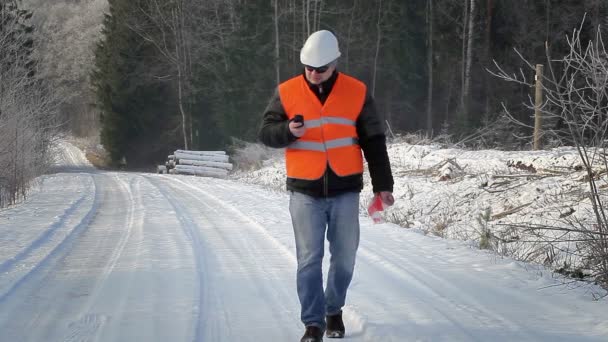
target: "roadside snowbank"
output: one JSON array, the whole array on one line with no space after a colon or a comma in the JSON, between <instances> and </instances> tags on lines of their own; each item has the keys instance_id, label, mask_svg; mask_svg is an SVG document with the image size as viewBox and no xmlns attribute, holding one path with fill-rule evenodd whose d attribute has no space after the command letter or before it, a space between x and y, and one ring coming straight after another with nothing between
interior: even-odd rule
<instances>
[{"instance_id":1,"label":"roadside snowbank","mask_svg":"<svg viewBox=\"0 0 608 342\"><path fill-rule=\"evenodd\" d=\"M405 143L392 143L388 149L395 181L394 192L396 204L384 213L385 220L410 228L417 228L428 234L467 241L476 246L480 246L522 260L536 262L554 266L584 267L583 260L575 256L574 252L584 247L571 242L548 244L543 241L562 233L545 230L539 231L528 230L529 226L566 227L574 221L587 222L593 217L587 193L589 188L576 148L564 147L543 151L507 151L489 150L471 151L456 149L446 149L433 145L413 145ZM240 181L261 185L276 190L284 190L285 173L283 157L263 161L263 167L257 170L240 170L233 173L232 177ZM362 215L367 202L372 198L370 178L366 170L361 210ZM606 175L598 177L598 184L608 186Z\"/></svg>"}]
</instances>

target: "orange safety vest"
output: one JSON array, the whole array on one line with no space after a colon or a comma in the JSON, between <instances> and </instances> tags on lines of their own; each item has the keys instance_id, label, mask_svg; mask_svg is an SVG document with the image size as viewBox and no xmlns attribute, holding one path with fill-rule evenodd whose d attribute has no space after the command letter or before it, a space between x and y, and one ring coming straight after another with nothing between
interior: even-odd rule
<instances>
[{"instance_id":1,"label":"orange safety vest","mask_svg":"<svg viewBox=\"0 0 608 342\"><path fill-rule=\"evenodd\" d=\"M320 178L324 175L327 165L339 176L345 176L363 173L363 160L361 150L357 140L356 123L364 104L366 95L366 85L354 78L340 72L324 106L310 88L303 75L295 77L279 85L279 94L282 105L289 119L293 118L297 113L303 115L306 129L305 134L286 148L286 159L287 177L308 180L315 180Z\"/></svg>"}]
</instances>

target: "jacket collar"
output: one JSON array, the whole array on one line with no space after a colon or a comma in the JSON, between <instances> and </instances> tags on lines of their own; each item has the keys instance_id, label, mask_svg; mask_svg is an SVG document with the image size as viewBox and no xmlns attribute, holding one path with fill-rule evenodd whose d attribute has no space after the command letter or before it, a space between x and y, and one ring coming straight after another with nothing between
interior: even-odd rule
<instances>
[{"instance_id":1,"label":"jacket collar","mask_svg":"<svg viewBox=\"0 0 608 342\"><path fill-rule=\"evenodd\" d=\"M306 81L309 87L315 95L320 96L325 98L331 91L335 83L339 73L336 68L333 73L328 80L318 85L313 84L309 82L305 75L305 71L302 72L302 75Z\"/></svg>"}]
</instances>

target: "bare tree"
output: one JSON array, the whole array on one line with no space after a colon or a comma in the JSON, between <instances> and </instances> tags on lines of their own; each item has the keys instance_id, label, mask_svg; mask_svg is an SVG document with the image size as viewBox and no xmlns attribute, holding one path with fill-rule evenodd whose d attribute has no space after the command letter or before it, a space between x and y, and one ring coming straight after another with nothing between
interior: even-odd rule
<instances>
[{"instance_id":1,"label":"bare tree","mask_svg":"<svg viewBox=\"0 0 608 342\"><path fill-rule=\"evenodd\" d=\"M321 19L321 15L323 4L323 0L302 0L303 16L303 20L304 32L306 38L312 33L320 29L320 25Z\"/></svg>"},{"instance_id":2,"label":"bare tree","mask_svg":"<svg viewBox=\"0 0 608 342\"><path fill-rule=\"evenodd\" d=\"M279 19L278 0L273 0L274 14L274 21L275 43L275 62L276 82L277 86L280 82L280 47L279 24Z\"/></svg>"},{"instance_id":3,"label":"bare tree","mask_svg":"<svg viewBox=\"0 0 608 342\"><path fill-rule=\"evenodd\" d=\"M350 9L349 24L346 39L345 58L344 56L345 64L345 71L349 73L350 51L350 45L352 40L352 36L353 26L355 20L355 16L357 8L357 4L358 0L353 0L353 4L351 10Z\"/></svg>"},{"instance_id":4,"label":"bare tree","mask_svg":"<svg viewBox=\"0 0 608 342\"><path fill-rule=\"evenodd\" d=\"M468 20L469 22L469 0L464 0L463 5L463 12L462 31L461 66L461 99L460 103L461 109L463 106L464 94L466 74L467 56L467 37L468 39L467 33L469 29Z\"/></svg>"},{"instance_id":5,"label":"bare tree","mask_svg":"<svg viewBox=\"0 0 608 342\"><path fill-rule=\"evenodd\" d=\"M191 148L193 141L192 113L190 106L196 101L192 97L196 86L202 88L200 80L196 82L193 70L209 73L216 82L205 86L208 92L217 92L217 87L228 85L223 81L231 65L228 54L229 46L241 41L241 37L235 37L232 33L239 30L242 22L237 10L242 2L235 0L216 0L200 1L174 0L168 1L146 0L140 8L142 19L128 24L130 28L146 41L155 46L163 59L164 65L155 77L161 81L171 81L177 95L177 105L181 119L180 124L185 148Z\"/></svg>"},{"instance_id":6,"label":"bare tree","mask_svg":"<svg viewBox=\"0 0 608 342\"><path fill-rule=\"evenodd\" d=\"M541 109L544 119L561 122L564 129L545 130L544 134L564 138L566 142L574 145L578 152L589 191L581 194L581 205L587 208L578 215L560 217L550 224L519 224L514 227L522 232L531 234L540 240L578 259L577 266L584 269L590 269L595 280L608 287L608 218L606 214L606 201L605 192L601 190L608 182L605 176L608 172L608 121L606 115L608 111L608 52L602 40L601 33L598 28L596 38L585 46L581 41L582 23L580 29L575 29L572 36L568 38L569 54L558 60L554 60L547 54L549 76L543 76L543 90L546 100ZM524 71L520 69L520 74L509 74L496 63L497 71L492 74L508 81L532 87L534 80L526 77ZM534 70L534 66L520 55L530 70ZM534 106L530 97L528 106L531 110ZM509 116L514 123L524 124ZM554 68L553 64L557 64L559 68Z\"/></svg>"},{"instance_id":7,"label":"bare tree","mask_svg":"<svg viewBox=\"0 0 608 342\"><path fill-rule=\"evenodd\" d=\"M99 119L97 111L90 105L93 101L94 94L89 84L94 55L94 45L101 35L103 15L108 7L108 0L95 0L75 2L71 1L39 1L31 0L23 2L30 8L35 9L33 19L36 23L36 39L38 43L35 55L38 62L38 74L53 84L56 94L61 100L60 104L62 115L67 124L65 129L71 133L80 136L93 136L99 133Z\"/></svg>"},{"instance_id":8,"label":"bare tree","mask_svg":"<svg viewBox=\"0 0 608 342\"><path fill-rule=\"evenodd\" d=\"M377 35L376 36L376 42L374 58L373 72L372 83L372 90L371 92L372 96L375 96L376 85L377 77L378 65L379 53L381 44L382 36L382 25L381 27L382 19L382 9L383 2L382 0L378 0L378 12L376 24Z\"/></svg>"},{"instance_id":9,"label":"bare tree","mask_svg":"<svg viewBox=\"0 0 608 342\"><path fill-rule=\"evenodd\" d=\"M433 59L434 55L433 46L433 25L434 17L433 0L427 0L427 14L426 16L428 32L427 35L427 71L428 77L427 100L427 118L426 123L427 133L430 137L433 127L433 112L432 108L433 94Z\"/></svg>"},{"instance_id":10,"label":"bare tree","mask_svg":"<svg viewBox=\"0 0 608 342\"><path fill-rule=\"evenodd\" d=\"M29 14L17 8L15 3L4 4L0 5L0 51L8 51L0 56L0 166L0 207L13 203L25 197L31 181L47 169L50 145L58 130L57 119L57 100L49 90L44 80L38 78L34 71L35 61L30 57L33 41L28 29Z\"/></svg>"},{"instance_id":11,"label":"bare tree","mask_svg":"<svg viewBox=\"0 0 608 342\"><path fill-rule=\"evenodd\" d=\"M471 81L471 73L473 50L473 44L475 29L474 31L475 20L476 0L469 0L469 7L467 11L467 15L465 17L467 21L466 44L466 52L464 53L463 66L463 86L461 100L461 113L463 121L467 121L470 116L468 112L469 110L470 85Z\"/></svg>"},{"instance_id":12,"label":"bare tree","mask_svg":"<svg viewBox=\"0 0 608 342\"><path fill-rule=\"evenodd\" d=\"M494 14L494 7L495 5L494 0L486 0L486 11L485 34L485 55L484 53L485 60L483 62L487 69L493 58L492 55L492 25ZM492 85L492 76L486 73L484 78L486 95L485 98L485 116L489 115L491 111Z\"/></svg>"},{"instance_id":13,"label":"bare tree","mask_svg":"<svg viewBox=\"0 0 608 342\"><path fill-rule=\"evenodd\" d=\"M183 137L184 149L190 149L192 138L191 113L186 111L185 99L188 97L191 86L190 61L190 49L189 42L186 38L187 23L184 0L161 1L157 0L147 0L147 7L140 7L142 15L146 18L146 22L136 23L128 23L129 27L146 41L154 45L164 58L169 67L165 69L167 74L155 76L161 79L169 79L173 81L176 88L177 102L181 118L181 128ZM154 27L149 27L145 23L151 23Z\"/></svg>"},{"instance_id":14,"label":"bare tree","mask_svg":"<svg viewBox=\"0 0 608 342\"><path fill-rule=\"evenodd\" d=\"M305 1L305 7L303 4L304 9L302 13L303 13L305 28L306 36L308 36L313 32L313 28L311 28L310 18L311 8L311 0L303 0L304 3Z\"/></svg>"}]
</instances>

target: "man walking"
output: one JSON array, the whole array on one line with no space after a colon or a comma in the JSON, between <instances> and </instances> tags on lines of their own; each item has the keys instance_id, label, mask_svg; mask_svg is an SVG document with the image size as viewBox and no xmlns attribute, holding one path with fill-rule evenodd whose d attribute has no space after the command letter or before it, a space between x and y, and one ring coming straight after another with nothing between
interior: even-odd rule
<instances>
[{"instance_id":1,"label":"man walking","mask_svg":"<svg viewBox=\"0 0 608 342\"><path fill-rule=\"evenodd\" d=\"M306 328L301 342L322 342L324 331L327 337L342 338L345 332L342 316L347 290L352 279L359 239L359 194L363 186L363 165L362 150L368 163L374 193L387 205L393 205L393 181L387 152L383 121L377 115L373 99L362 82L336 70L340 53L336 37L330 31L323 30L310 34L301 51L300 60L304 67L303 73L279 85L278 89L265 112L259 138L267 146L286 149L287 189L290 193L290 208L297 252L297 290L301 306L301 319ZM327 236L331 258L325 291L323 287L322 261L324 253L325 234Z\"/></svg>"}]
</instances>

